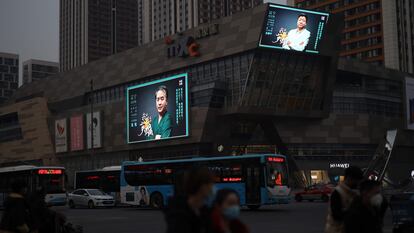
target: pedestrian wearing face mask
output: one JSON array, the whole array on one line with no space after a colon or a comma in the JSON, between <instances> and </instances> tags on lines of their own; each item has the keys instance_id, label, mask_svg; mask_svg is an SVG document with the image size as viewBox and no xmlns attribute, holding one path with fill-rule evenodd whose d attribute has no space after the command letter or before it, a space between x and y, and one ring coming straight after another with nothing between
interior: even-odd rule
<instances>
[{"instance_id":1,"label":"pedestrian wearing face mask","mask_svg":"<svg viewBox=\"0 0 414 233\"><path fill-rule=\"evenodd\" d=\"M239 198L237 194L234 190L228 189L223 189L218 191L216 197L211 217L212 221L212 233L249 233L248 229L245 224L242 223L239 218L240 216L240 211Z\"/></svg>"},{"instance_id":2,"label":"pedestrian wearing face mask","mask_svg":"<svg viewBox=\"0 0 414 233\"><path fill-rule=\"evenodd\" d=\"M213 178L207 168L192 168L186 175L184 185L185 195L179 195L170 200L165 212L165 217L167 224L167 233L205 233L210 232L211 221L210 223L210 216L211 212L207 205L214 199L213 186Z\"/></svg>"},{"instance_id":3,"label":"pedestrian wearing face mask","mask_svg":"<svg viewBox=\"0 0 414 233\"><path fill-rule=\"evenodd\" d=\"M361 169L357 167L352 166L345 169L345 177L344 181L337 186L332 193L330 197L330 204L329 206L327 220L325 228L325 233L345 233L344 224L344 217L352 202L354 198L358 196L358 190L357 190L359 182L363 179L363 173Z\"/></svg>"},{"instance_id":4,"label":"pedestrian wearing face mask","mask_svg":"<svg viewBox=\"0 0 414 233\"><path fill-rule=\"evenodd\" d=\"M383 218L385 214L387 207L387 203L383 197L381 193L381 183L377 181L369 180L364 180L360 185L360 190L361 196L354 200L345 216L345 233L382 233L383 222Z\"/></svg>"}]
</instances>

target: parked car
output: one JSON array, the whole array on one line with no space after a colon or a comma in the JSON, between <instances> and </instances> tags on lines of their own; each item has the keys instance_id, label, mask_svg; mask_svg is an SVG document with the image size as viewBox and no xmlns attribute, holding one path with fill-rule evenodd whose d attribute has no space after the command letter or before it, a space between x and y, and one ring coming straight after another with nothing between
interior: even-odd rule
<instances>
[{"instance_id":1,"label":"parked car","mask_svg":"<svg viewBox=\"0 0 414 233\"><path fill-rule=\"evenodd\" d=\"M115 201L113 197L100 190L96 189L77 189L68 195L68 204L70 208L74 208L78 206L85 206L89 208L102 207L111 207L115 206Z\"/></svg>"},{"instance_id":2,"label":"parked car","mask_svg":"<svg viewBox=\"0 0 414 233\"><path fill-rule=\"evenodd\" d=\"M333 190L333 185L328 184L326 185L313 185L306 188L301 192L297 192L295 195L295 199L297 202L301 202L302 200L306 200L310 201L319 200L326 202L328 202L331 194Z\"/></svg>"}]
</instances>

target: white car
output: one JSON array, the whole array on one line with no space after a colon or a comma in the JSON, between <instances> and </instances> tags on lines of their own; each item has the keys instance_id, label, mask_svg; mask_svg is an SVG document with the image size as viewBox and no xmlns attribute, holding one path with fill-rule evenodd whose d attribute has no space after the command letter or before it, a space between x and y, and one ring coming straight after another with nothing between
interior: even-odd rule
<instances>
[{"instance_id":1,"label":"white car","mask_svg":"<svg viewBox=\"0 0 414 233\"><path fill-rule=\"evenodd\" d=\"M89 208L102 207L111 207L115 206L115 201L113 197L100 190L96 189L77 189L68 195L68 204L70 208L74 208L78 206L85 206Z\"/></svg>"}]
</instances>

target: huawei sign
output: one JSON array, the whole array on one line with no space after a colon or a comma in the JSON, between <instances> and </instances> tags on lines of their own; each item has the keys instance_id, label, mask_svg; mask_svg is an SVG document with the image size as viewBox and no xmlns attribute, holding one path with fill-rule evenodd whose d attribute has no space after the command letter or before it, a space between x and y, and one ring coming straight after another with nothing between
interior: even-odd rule
<instances>
[{"instance_id":1,"label":"huawei sign","mask_svg":"<svg viewBox=\"0 0 414 233\"><path fill-rule=\"evenodd\" d=\"M63 135L64 131L65 131L65 127L61 126L58 122L57 124L57 130L59 134L59 135Z\"/></svg>"}]
</instances>

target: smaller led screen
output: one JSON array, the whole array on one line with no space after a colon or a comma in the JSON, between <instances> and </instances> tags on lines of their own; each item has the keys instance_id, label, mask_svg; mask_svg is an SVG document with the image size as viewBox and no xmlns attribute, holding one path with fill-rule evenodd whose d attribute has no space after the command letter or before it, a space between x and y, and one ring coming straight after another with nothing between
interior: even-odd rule
<instances>
[{"instance_id":1,"label":"smaller led screen","mask_svg":"<svg viewBox=\"0 0 414 233\"><path fill-rule=\"evenodd\" d=\"M188 121L188 88L187 73L154 81L127 88L127 137L128 143L133 143L182 137L189 136Z\"/></svg>"},{"instance_id":2,"label":"smaller led screen","mask_svg":"<svg viewBox=\"0 0 414 233\"><path fill-rule=\"evenodd\" d=\"M325 26L328 20L329 14L325 13L276 5L270 4L267 11L263 28L259 44L259 47L273 48L313 53L319 53L320 42L323 35Z\"/></svg>"}]
</instances>

